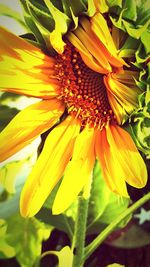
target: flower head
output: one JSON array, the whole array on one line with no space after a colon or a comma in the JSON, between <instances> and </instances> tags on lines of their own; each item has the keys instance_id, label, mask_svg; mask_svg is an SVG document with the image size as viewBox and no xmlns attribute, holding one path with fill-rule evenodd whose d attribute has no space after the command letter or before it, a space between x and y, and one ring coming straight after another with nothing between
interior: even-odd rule
<instances>
[{"instance_id":1,"label":"flower head","mask_svg":"<svg viewBox=\"0 0 150 267\"><path fill-rule=\"evenodd\" d=\"M98 13L90 19L82 18L77 29L66 36L64 52L53 57L45 54L39 49L20 38L1 28L0 32L1 38L1 67L0 71L2 78L0 84L1 90L37 97L43 100L28 107L19 113L2 132L0 136L0 146L1 150L0 161L4 160L25 146L42 133L53 127L47 137L42 151L35 165L24 186L21 196L20 207L22 216L32 216L37 213L54 187L64 174L53 205L53 213L57 214L64 211L73 202L88 180L92 172L95 160L99 160L105 179L111 190L122 196L128 197L126 182L138 188L143 187L147 179L147 173L145 164L129 134L119 126L124 122L137 105L137 99L140 91L134 80L137 76L137 72L128 70L128 64L119 56L117 44L118 40L118 31L111 34L106 21L102 14Z\"/></svg>"}]
</instances>

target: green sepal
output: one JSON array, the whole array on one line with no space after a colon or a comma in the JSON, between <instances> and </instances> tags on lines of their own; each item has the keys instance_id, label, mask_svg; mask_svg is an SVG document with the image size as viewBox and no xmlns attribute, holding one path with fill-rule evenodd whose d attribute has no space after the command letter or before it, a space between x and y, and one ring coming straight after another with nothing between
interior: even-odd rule
<instances>
[{"instance_id":1,"label":"green sepal","mask_svg":"<svg viewBox=\"0 0 150 267\"><path fill-rule=\"evenodd\" d=\"M145 49L146 54L150 54L150 31L147 30L145 31L141 34L141 41Z\"/></svg>"},{"instance_id":2,"label":"green sepal","mask_svg":"<svg viewBox=\"0 0 150 267\"><path fill-rule=\"evenodd\" d=\"M109 7L119 6L121 9L122 5L122 0L107 0L107 3Z\"/></svg>"},{"instance_id":3,"label":"green sepal","mask_svg":"<svg viewBox=\"0 0 150 267\"><path fill-rule=\"evenodd\" d=\"M136 27L132 24L124 20L123 19L123 24L125 28L129 35L136 39L139 39L141 36L146 30L150 24L150 20L148 20L145 24L141 26L142 25L137 25Z\"/></svg>"},{"instance_id":4,"label":"green sepal","mask_svg":"<svg viewBox=\"0 0 150 267\"><path fill-rule=\"evenodd\" d=\"M87 11L85 12L84 12L87 16L91 17L95 14L96 10L96 8L93 0L89 0L87 1L88 3Z\"/></svg>"},{"instance_id":5,"label":"green sepal","mask_svg":"<svg viewBox=\"0 0 150 267\"><path fill-rule=\"evenodd\" d=\"M136 21L137 15L136 5L136 1L134 0L124 0L123 3L122 8L125 10L123 14L123 18L128 19L134 21Z\"/></svg>"},{"instance_id":6,"label":"green sepal","mask_svg":"<svg viewBox=\"0 0 150 267\"><path fill-rule=\"evenodd\" d=\"M120 15L118 15L114 13L110 13L110 15L109 16L111 21L114 26L125 32L126 32L126 30L123 23L123 15L125 11L125 9L122 9L119 14Z\"/></svg>"},{"instance_id":7,"label":"green sepal","mask_svg":"<svg viewBox=\"0 0 150 267\"><path fill-rule=\"evenodd\" d=\"M128 36L128 37L119 51L119 56L122 57L129 57L127 58L135 56L135 52L136 52L139 45L139 40L137 40L130 36Z\"/></svg>"},{"instance_id":8,"label":"green sepal","mask_svg":"<svg viewBox=\"0 0 150 267\"><path fill-rule=\"evenodd\" d=\"M41 46L45 47L46 45L43 37L40 31L36 25L32 16L30 13L28 6L28 0L24 1L25 0L20 0L22 8L23 8L24 19L27 26L29 30L29 32L30 32L35 36L37 43L41 44Z\"/></svg>"},{"instance_id":9,"label":"green sepal","mask_svg":"<svg viewBox=\"0 0 150 267\"><path fill-rule=\"evenodd\" d=\"M150 126L150 90L148 85L147 87L147 91L143 93L139 96L139 108L131 115L130 119L130 123L126 126L125 125L126 130L130 133L136 145L141 152L143 152L148 158L150 155L150 136L149 132Z\"/></svg>"},{"instance_id":10,"label":"green sepal","mask_svg":"<svg viewBox=\"0 0 150 267\"><path fill-rule=\"evenodd\" d=\"M63 4L63 8L65 13L70 17L71 13L71 11L70 13L71 9L74 15L75 16L77 17L78 16L84 12L86 12L87 8L87 5L82 1L76 1L66 0L62 0Z\"/></svg>"}]
</instances>

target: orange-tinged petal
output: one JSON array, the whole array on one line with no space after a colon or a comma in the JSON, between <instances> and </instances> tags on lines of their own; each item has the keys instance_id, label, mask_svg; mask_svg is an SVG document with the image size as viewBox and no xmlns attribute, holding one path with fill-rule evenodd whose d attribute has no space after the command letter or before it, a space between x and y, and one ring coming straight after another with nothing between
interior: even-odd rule
<instances>
[{"instance_id":1,"label":"orange-tinged petal","mask_svg":"<svg viewBox=\"0 0 150 267\"><path fill-rule=\"evenodd\" d=\"M53 126L57 121L62 114L64 110L64 106L61 101L55 100L45 100L40 102L39 102L28 107L17 114L13 119L0 134L0 161L3 161L17 152L28 144L32 142L35 138Z\"/></svg>"},{"instance_id":2,"label":"orange-tinged petal","mask_svg":"<svg viewBox=\"0 0 150 267\"><path fill-rule=\"evenodd\" d=\"M72 159L69 163L67 167L66 171L61 184L58 190L53 206L53 214L57 214L61 213L69 207L76 198L79 193L87 182L92 172L95 160L95 153L94 149L95 139L95 134L94 129L88 128L87 126L80 134L77 138L75 144Z\"/></svg>"},{"instance_id":3,"label":"orange-tinged petal","mask_svg":"<svg viewBox=\"0 0 150 267\"><path fill-rule=\"evenodd\" d=\"M111 35L107 23L102 14L98 13L94 16L93 16L91 20L92 24L92 29L93 31L102 43L112 51L112 54L115 54L116 52L117 51Z\"/></svg>"},{"instance_id":4,"label":"orange-tinged petal","mask_svg":"<svg viewBox=\"0 0 150 267\"><path fill-rule=\"evenodd\" d=\"M64 121L51 131L46 140L42 152L39 157L35 166L34 167L25 184L21 194L20 209L22 216L34 216L39 210L57 182L59 181L63 174L67 164L70 159L72 155L74 144L76 138L79 133L80 127L78 120L74 119L69 115Z\"/></svg>"},{"instance_id":5,"label":"orange-tinged petal","mask_svg":"<svg viewBox=\"0 0 150 267\"><path fill-rule=\"evenodd\" d=\"M102 13L108 12L109 8L109 7L106 2L108 1L104 0L97 0L99 1L95 0L94 1L94 3L96 7L96 9Z\"/></svg>"},{"instance_id":6,"label":"orange-tinged petal","mask_svg":"<svg viewBox=\"0 0 150 267\"><path fill-rule=\"evenodd\" d=\"M0 28L0 74L1 78L0 81L0 86L1 90L13 92L47 99L58 95L59 83L54 77L54 69L55 59L51 57L46 56L41 50L34 46L30 44L21 38L1 27Z\"/></svg>"},{"instance_id":7,"label":"orange-tinged petal","mask_svg":"<svg viewBox=\"0 0 150 267\"><path fill-rule=\"evenodd\" d=\"M76 47L80 54L84 62L88 67L97 72L104 73L108 73L108 70L106 70L100 66L96 60L96 59L93 58L93 56L82 43L77 36L73 33L69 33L68 38L70 42L75 46L73 47Z\"/></svg>"},{"instance_id":8,"label":"orange-tinged petal","mask_svg":"<svg viewBox=\"0 0 150 267\"><path fill-rule=\"evenodd\" d=\"M95 146L96 154L100 163L104 178L111 191L112 191L119 194L120 195L125 197L129 197L128 194L125 181L123 176L122 175L122 167L117 160L118 158L113 155L111 148L111 144L108 143L106 130L104 127L102 131L97 130L96 140L96 144Z\"/></svg>"},{"instance_id":9,"label":"orange-tinged petal","mask_svg":"<svg viewBox=\"0 0 150 267\"><path fill-rule=\"evenodd\" d=\"M125 181L136 188L140 188L145 186L147 179L147 173L146 166L135 145L132 139L128 133L124 130L118 126L107 125L106 129L104 129L100 132L98 130L96 141L96 153L100 162L104 177L111 190L123 196L127 197L128 195L126 188Z\"/></svg>"},{"instance_id":10,"label":"orange-tinged petal","mask_svg":"<svg viewBox=\"0 0 150 267\"><path fill-rule=\"evenodd\" d=\"M111 143L111 149L114 156L119 162L122 167L124 175L124 179L132 186L139 188L143 187L146 185L147 179L147 170L144 161L136 147L131 137L128 132L125 131L125 130L118 126L109 126L107 129L107 138L110 145Z\"/></svg>"},{"instance_id":11,"label":"orange-tinged petal","mask_svg":"<svg viewBox=\"0 0 150 267\"><path fill-rule=\"evenodd\" d=\"M117 54L117 50L114 43L106 22L102 15L100 15L101 21L102 19L108 32L105 37L105 30L103 38L98 38L101 37L97 35L95 31L95 25L97 25L98 24L94 21L96 20L97 23L97 15L94 16L92 16L96 19L94 20L92 18L90 22L86 17L80 19L80 23L78 27L73 33L69 33L68 36L69 41L77 48L85 64L90 68L97 72L104 73L108 73L112 71L112 66L119 68L123 66L124 64L127 65ZM97 26L96 27L99 27L102 32L101 25ZM109 45L110 39L111 41L111 45Z\"/></svg>"},{"instance_id":12,"label":"orange-tinged petal","mask_svg":"<svg viewBox=\"0 0 150 267\"><path fill-rule=\"evenodd\" d=\"M81 24L85 32L86 32L90 39L93 47L93 52L94 54L95 47L99 52L98 56L95 58L99 61L99 65L101 61L101 54L103 58L104 56L105 58L105 62L107 59L107 62L116 67L122 67L124 63L126 65L127 65L123 60L117 56L117 49L116 51L113 55L112 52L109 48L110 47L105 46L105 45L102 41L102 40L98 38L98 37L92 29L92 20L91 22L87 19L86 18L82 18L80 21ZM110 72L110 66L106 65L105 68L107 67L107 71L109 70ZM79 29L75 30L78 31L78 30Z\"/></svg>"},{"instance_id":13,"label":"orange-tinged petal","mask_svg":"<svg viewBox=\"0 0 150 267\"><path fill-rule=\"evenodd\" d=\"M123 74L109 74L106 76L104 76L104 82L106 87L109 100L111 106L119 124L123 123L127 115L131 114L138 104L138 96L140 92L140 90L136 85L132 75L131 75L129 79L129 73L125 71L124 72Z\"/></svg>"},{"instance_id":14,"label":"orange-tinged petal","mask_svg":"<svg viewBox=\"0 0 150 267\"><path fill-rule=\"evenodd\" d=\"M127 65L123 59L119 58L117 48L116 50L115 44L112 37L109 29L107 23L102 14L98 13L96 15L91 18L91 28L94 33L98 38L104 46L106 49L103 48L103 50L108 58L109 61L113 66L120 67L124 64Z\"/></svg>"}]
</instances>

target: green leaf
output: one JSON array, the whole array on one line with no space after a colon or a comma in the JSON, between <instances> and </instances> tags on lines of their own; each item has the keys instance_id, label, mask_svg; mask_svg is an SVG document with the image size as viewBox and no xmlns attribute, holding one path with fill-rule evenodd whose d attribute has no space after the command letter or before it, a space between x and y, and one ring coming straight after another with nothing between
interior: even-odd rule
<instances>
[{"instance_id":1,"label":"green leaf","mask_svg":"<svg viewBox=\"0 0 150 267\"><path fill-rule=\"evenodd\" d=\"M8 244L6 240L6 238L7 224L5 220L0 219L0 258L10 258L15 256L15 251L13 247L9 245Z\"/></svg>"},{"instance_id":2,"label":"green leaf","mask_svg":"<svg viewBox=\"0 0 150 267\"><path fill-rule=\"evenodd\" d=\"M50 209L46 208L42 208L35 217L39 219L39 220L56 228L67 233L71 240L73 235L73 230L74 224L72 218L67 217L66 214L54 215L52 215L52 213Z\"/></svg>"},{"instance_id":3,"label":"green leaf","mask_svg":"<svg viewBox=\"0 0 150 267\"><path fill-rule=\"evenodd\" d=\"M48 238L50 234L51 228L38 221L37 219L33 218L26 219L22 218L19 214L16 214L16 215L8 219L7 224L8 222L7 231L7 243L15 249L17 261L19 262L21 267L26 267L33 266L33 265L38 257L40 256L41 252L42 241Z\"/></svg>"},{"instance_id":4,"label":"green leaf","mask_svg":"<svg viewBox=\"0 0 150 267\"><path fill-rule=\"evenodd\" d=\"M9 108L8 106L2 105L0 107L0 119L1 117L0 131L2 131L11 120L18 112L19 111L15 108Z\"/></svg>"},{"instance_id":5,"label":"green leaf","mask_svg":"<svg viewBox=\"0 0 150 267\"><path fill-rule=\"evenodd\" d=\"M90 200L89 203L88 225L88 233L96 233L103 229L105 224L106 225L107 225L111 223L120 213L126 209L129 204L129 199L125 198L121 198L116 194L112 192L111 192L102 175L99 165L98 160L95 165L94 172L93 182ZM123 227L126 223L126 220L119 225L119 227Z\"/></svg>"},{"instance_id":6,"label":"green leaf","mask_svg":"<svg viewBox=\"0 0 150 267\"><path fill-rule=\"evenodd\" d=\"M89 209L88 220L88 224L95 223L100 217L103 213L107 205L108 205L111 192L110 191L106 185L102 175L102 173L100 169L99 163L100 162L96 161L93 173L93 182L91 192L91 196L89 202Z\"/></svg>"},{"instance_id":7,"label":"green leaf","mask_svg":"<svg viewBox=\"0 0 150 267\"><path fill-rule=\"evenodd\" d=\"M16 189L15 188L15 184L17 176L21 176L24 166L25 161L24 160L22 161L14 161L7 164L0 168L0 182L7 192L11 194L15 193Z\"/></svg>"},{"instance_id":8,"label":"green leaf","mask_svg":"<svg viewBox=\"0 0 150 267\"><path fill-rule=\"evenodd\" d=\"M127 208L130 202L130 199L128 198L120 198L115 194L112 193L110 197L109 202L100 219L100 222L105 224L109 224ZM129 217L126 222L126 220L121 222L118 226L120 227L124 227L129 219Z\"/></svg>"}]
</instances>

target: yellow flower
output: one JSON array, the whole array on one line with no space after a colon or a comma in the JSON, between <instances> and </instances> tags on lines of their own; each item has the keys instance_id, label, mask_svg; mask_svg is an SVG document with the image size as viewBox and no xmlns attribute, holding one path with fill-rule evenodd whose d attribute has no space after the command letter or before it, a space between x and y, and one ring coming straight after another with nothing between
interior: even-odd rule
<instances>
[{"instance_id":1,"label":"yellow flower","mask_svg":"<svg viewBox=\"0 0 150 267\"><path fill-rule=\"evenodd\" d=\"M39 135L54 126L46 139L43 150L25 184L21 195L20 208L22 216L32 216L37 213L59 180L64 175L53 205L53 213L58 214L64 211L75 199L86 183L93 170L95 159L99 160L105 179L111 190L122 196L128 197L126 182L135 187L140 188L146 184L147 172L145 164L129 134L119 126L133 110L136 106L139 90L136 86L133 77L137 76L136 72L122 69L124 65L129 66L118 55L118 30L114 31L111 35L104 17L98 13L92 19L82 18L78 28L73 32L68 34L65 40L66 44L63 54L57 54L53 57L45 54L39 49L28 43L24 40L1 28L0 33L1 66L0 71L1 77L0 86L2 90L37 97L43 100L28 107L19 113L2 132L0 136L0 161L4 160L31 142ZM61 123L58 119L63 115Z\"/></svg>"}]
</instances>

